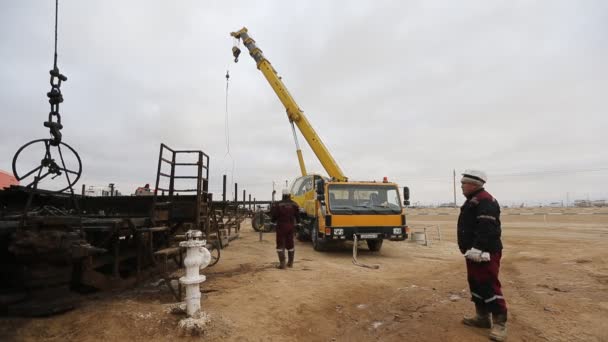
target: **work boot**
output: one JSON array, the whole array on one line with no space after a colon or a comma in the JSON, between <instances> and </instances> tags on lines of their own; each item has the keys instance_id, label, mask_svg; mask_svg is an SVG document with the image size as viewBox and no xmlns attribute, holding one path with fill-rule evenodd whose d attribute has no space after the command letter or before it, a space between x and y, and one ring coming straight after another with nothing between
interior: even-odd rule
<instances>
[{"instance_id":1,"label":"work boot","mask_svg":"<svg viewBox=\"0 0 608 342\"><path fill-rule=\"evenodd\" d=\"M291 268L293 267L294 257L295 251L288 251L288 258L287 267Z\"/></svg>"},{"instance_id":2,"label":"work boot","mask_svg":"<svg viewBox=\"0 0 608 342\"><path fill-rule=\"evenodd\" d=\"M285 259L285 252L283 251L279 251L281 252L277 252L279 259L279 265L276 267L280 269L284 269L286 268Z\"/></svg>"},{"instance_id":3,"label":"work boot","mask_svg":"<svg viewBox=\"0 0 608 342\"><path fill-rule=\"evenodd\" d=\"M480 305L476 304L476 317L464 317L462 321L463 324L480 328L484 328L488 329L492 327L492 323L490 318L490 314L485 308Z\"/></svg>"},{"instance_id":4,"label":"work boot","mask_svg":"<svg viewBox=\"0 0 608 342\"><path fill-rule=\"evenodd\" d=\"M507 314L497 314L493 316L493 326L489 338L494 341L505 341L507 337L507 326L506 328Z\"/></svg>"}]
</instances>

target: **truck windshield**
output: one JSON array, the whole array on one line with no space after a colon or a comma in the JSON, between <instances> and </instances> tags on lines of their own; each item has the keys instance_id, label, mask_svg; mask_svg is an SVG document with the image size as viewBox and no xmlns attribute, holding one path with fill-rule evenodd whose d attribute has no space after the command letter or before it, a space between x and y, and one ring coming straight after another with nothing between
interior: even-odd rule
<instances>
[{"instance_id":1,"label":"truck windshield","mask_svg":"<svg viewBox=\"0 0 608 342\"><path fill-rule=\"evenodd\" d=\"M328 187L329 199L329 208L332 213L373 214L401 214L401 204L398 191L395 186L378 184L378 185L351 184L333 184Z\"/></svg>"}]
</instances>

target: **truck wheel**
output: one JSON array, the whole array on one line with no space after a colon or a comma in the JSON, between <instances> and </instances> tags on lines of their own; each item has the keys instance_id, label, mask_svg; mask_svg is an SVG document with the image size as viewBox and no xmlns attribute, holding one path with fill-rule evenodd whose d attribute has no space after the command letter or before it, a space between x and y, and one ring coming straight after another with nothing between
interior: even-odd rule
<instances>
[{"instance_id":1,"label":"truck wheel","mask_svg":"<svg viewBox=\"0 0 608 342\"><path fill-rule=\"evenodd\" d=\"M257 232L259 232L264 223L263 220L263 213L260 211L254 213L252 218L251 220L252 228Z\"/></svg>"},{"instance_id":2,"label":"truck wheel","mask_svg":"<svg viewBox=\"0 0 608 342\"><path fill-rule=\"evenodd\" d=\"M211 255L211 259L209 265L208 263L207 267L211 267L215 265L219 261L221 253L220 250L219 241L216 240L211 243L215 246L209 250Z\"/></svg>"},{"instance_id":3,"label":"truck wheel","mask_svg":"<svg viewBox=\"0 0 608 342\"><path fill-rule=\"evenodd\" d=\"M253 214L253 216L251 220L252 228L257 232L268 232L272 231L272 226L270 226L270 217L266 213L262 211L258 211Z\"/></svg>"},{"instance_id":4,"label":"truck wheel","mask_svg":"<svg viewBox=\"0 0 608 342\"><path fill-rule=\"evenodd\" d=\"M380 251L381 248L384 240L380 239L378 240L366 240L367 242L368 247L370 251Z\"/></svg>"},{"instance_id":5,"label":"truck wheel","mask_svg":"<svg viewBox=\"0 0 608 342\"><path fill-rule=\"evenodd\" d=\"M305 241L310 241L310 237L301 227L296 233L296 238L300 241L304 242Z\"/></svg>"},{"instance_id":6,"label":"truck wheel","mask_svg":"<svg viewBox=\"0 0 608 342\"><path fill-rule=\"evenodd\" d=\"M318 223L317 219L315 219L312 224L311 231L311 238L314 250L319 251L324 251L326 246L325 247L326 243L320 237L319 239L318 228Z\"/></svg>"}]
</instances>

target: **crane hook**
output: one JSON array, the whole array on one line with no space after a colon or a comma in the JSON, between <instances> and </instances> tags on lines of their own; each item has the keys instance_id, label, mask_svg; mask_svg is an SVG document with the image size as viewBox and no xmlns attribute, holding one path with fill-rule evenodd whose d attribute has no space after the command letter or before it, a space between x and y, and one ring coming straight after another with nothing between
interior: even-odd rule
<instances>
[{"instance_id":1,"label":"crane hook","mask_svg":"<svg viewBox=\"0 0 608 342\"><path fill-rule=\"evenodd\" d=\"M236 63L238 63L238 59L241 52L240 48L237 46L233 46L232 50L234 58L235 58L234 61Z\"/></svg>"}]
</instances>

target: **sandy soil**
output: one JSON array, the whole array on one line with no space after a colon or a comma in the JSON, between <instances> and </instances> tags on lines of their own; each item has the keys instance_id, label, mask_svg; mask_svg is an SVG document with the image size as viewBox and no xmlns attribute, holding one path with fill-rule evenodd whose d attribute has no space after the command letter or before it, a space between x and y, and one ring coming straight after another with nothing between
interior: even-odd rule
<instances>
[{"instance_id":1,"label":"sandy soil","mask_svg":"<svg viewBox=\"0 0 608 342\"><path fill-rule=\"evenodd\" d=\"M386 242L379 253L371 253L362 244L358 254L361 262L381 265L378 270L354 266L351 261L351 243L326 253L315 252L310 244L297 242L294 269L275 270L276 259L272 234L265 234L262 241L246 222L241 237L223 251L220 262L205 272L207 280L203 285L203 307L212 319L203 337L180 336L177 325L182 316L169 313L173 298L166 288L151 281L131 291L90 295L80 308L59 316L38 319L0 318L0 340L39 341L164 341L176 338L184 340L271 341L486 341L488 330L465 327L460 322L462 315L474 311L467 290L464 262L455 244L455 211L446 209L439 213L412 210L407 222L414 228L441 225L442 241L437 240L436 228L428 228L429 235L434 239L429 247L411 242ZM509 341L608 341L608 215L504 215L503 219L504 243L505 247L501 279L510 310Z\"/></svg>"}]
</instances>

